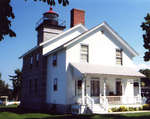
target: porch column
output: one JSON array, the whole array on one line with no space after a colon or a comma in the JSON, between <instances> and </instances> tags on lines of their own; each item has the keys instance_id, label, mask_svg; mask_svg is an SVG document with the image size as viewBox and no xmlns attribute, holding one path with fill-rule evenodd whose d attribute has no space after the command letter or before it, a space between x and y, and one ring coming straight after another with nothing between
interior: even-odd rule
<instances>
[{"instance_id":1,"label":"porch column","mask_svg":"<svg viewBox=\"0 0 150 119\"><path fill-rule=\"evenodd\" d=\"M103 94L105 98L106 96L106 79L104 79L104 94Z\"/></svg>"},{"instance_id":2,"label":"porch column","mask_svg":"<svg viewBox=\"0 0 150 119\"><path fill-rule=\"evenodd\" d=\"M84 100L85 96L84 93L85 95L85 79L83 77L82 84L82 105L86 104L85 103L85 98Z\"/></svg>"},{"instance_id":3,"label":"porch column","mask_svg":"<svg viewBox=\"0 0 150 119\"><path fill-rule=\"evenodd\" d=\"M139 86L139 94L140 104L141 102L141 80L140 79L138 80Z\"/></svg>"}]
</instances>

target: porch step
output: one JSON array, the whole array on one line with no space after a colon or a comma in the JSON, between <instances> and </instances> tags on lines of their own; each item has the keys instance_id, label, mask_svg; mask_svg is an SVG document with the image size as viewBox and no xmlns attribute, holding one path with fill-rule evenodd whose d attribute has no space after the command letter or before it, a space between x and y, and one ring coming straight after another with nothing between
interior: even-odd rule
<instances>
[{"instance_id":1,"label":"porch step","mask_svg":"<svg viewBox=\"0 0 150 119\"><path fill-rule=\"evenodd\" d=\"M106 112L100 104L95 104L94 103L92 112L96 114L106 113L104 112Z\"/></svg>"}]
</instances>

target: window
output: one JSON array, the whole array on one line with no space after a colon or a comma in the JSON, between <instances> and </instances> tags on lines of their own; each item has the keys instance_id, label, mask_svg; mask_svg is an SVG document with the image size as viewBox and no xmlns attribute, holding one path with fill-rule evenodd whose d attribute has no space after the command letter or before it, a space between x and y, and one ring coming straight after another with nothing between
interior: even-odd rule
<instances>
[{"instance_id":1,"label":"window","mask_svg":"<svg viewBox=\"0 0 150 119\"><path fill-rule=\"evenodd\" d=\"M30 67L32 70L33 60L33 56L31 56L30 61Z\"/></svg>"},{"instance_id":2,"label":"window","mask_svg":"<svg viewBox=\"0 0 150 119\"><path fill-rule=\"evenodd\" d=\"M81 61L84 62L88 62L88 54L89 52L88 45L81 45Z\"/></svg>"},{"instance_id":3,"label":"window","mask_svg":"<svg viewBox=\"0 0 150 119\"><path fill-rule=\"evenodd\" d=\"M138 82L134 82L134 87L139 87L139 83Z\"/></svg>"},{"instance_id":4,"label":"window","mask_svg":"<svg viewBox=\"0 0 150 119\"><path fill-rule=\"evenodd\" d=\"M52 59L53 61L52 60L53 66L56 66L57 64L57 54L55 53L52 58L54 59Z\"/></svg>"},{"instance_id":5,"label":"window","mask_svg":"<svg viewBox=\"0 0 150 119\"><path fill-rule=\"evenodd\" d=\"M99 96L100 91L99 80L91 80L91 96Z\"/></svg>"},{"instance_id":6,"label":"window","mask_svg":"<svg viewBox=\"0 0 150 119\"><path fill-rule=\"evenodd\" d=\"M57 80L58 81L56 77L54 80L53 90L56 91L58 90L57 82L58 84Z\"/></svg>"},{"instance_id":7,"label":"window","mask_svg":"<svg viewBox=\"0 0 150 119\"><path fill-rule=\"evenodd\" d=\"M36 66L38 66L39 62L39 58L40 54L36 54Z\"/></svg>"},{"instance_id":8,"label":"window","mask_svg":"<svg viewBox=\"0 0 150 119\"><path fill-rule=\"evenodd\" d=\"M32 80L30 78L29 83L29 94L33 93L32 92Z\"/></svg>"},{"instance_id":9,"label":"window","mask_svg":"<svg viewBox=\"0 0 150 119\"><path fill-rule=\"evenodd\" d=\"M116 94L117 96L121 96L122 94L122 88L121 81L117 80L116 83Z\"/></svg>"},{"instance_id":10,"label":"window","mask_svg":"<svg viewBox=\"0 0 150 119\"><path fill-rule=\"evenodd\" d=\"M116 49L116 64L121 65L122 65L122 50L118 49Z\"/></svg>"},{"instance_id":11,"label":"window","mask_svg":"<svg viewBox=\"0 0 150 119\"><path fill-rule=\"evenodd\" d=\"M37 94L38 90L38 80L36 78L34 82L34 86L35 96Z\"/></svg>"},{"instance_id":12,"label":"window","mask_svg":"<svg viewBox=\"0 0 150 119\"><path fill-rule=\"evenodd\" d=\"M75 95L77 96L81 96L82 92L82 80L75 80L75 88L76 86L75 91Z\"/></svg>"}]
</instances>

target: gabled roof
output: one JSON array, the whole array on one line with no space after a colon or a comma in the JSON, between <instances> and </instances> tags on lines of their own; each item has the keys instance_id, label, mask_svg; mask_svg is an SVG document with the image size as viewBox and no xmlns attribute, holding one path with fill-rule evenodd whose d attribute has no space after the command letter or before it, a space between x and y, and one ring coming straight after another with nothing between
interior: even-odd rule
<instances>
[{"instance_id":1,"label":"gabled roof","mask_svg":"<svg viewBox=\"0 0 150 119\"><path fill-rule=\"evenodd\" d=\"M63 36L68 33L80 27L81 29L82 27L83 31L87 31L87 28L81 24L79 24L63 32L58 35L57 35L54 37L53 37L50 39L44 42L40 43L40 45L38 46L36 46L29 50L19 57L19 59L20 59L25 56L27 55L38 48L47 44L49 44L53 43L55 39L59 39L58 38Z\"/></svg>"},{"instance_id":2,"label":"gabled roof","mask_svg":"<svg viewBox=\"0 0 150 119\"><path fill-rule=\"evenodd\" d=\"M20 59L29 54L33 51L39 48L41 46L37 46L33 47L33 48L29 50L25 53L18 58Z\"/></svg>"},{"instance_id":3,"label":"gabled roof","mask_svg":"<svg viewBox=\"0 0 150 119\"><path fill-rule=\"evenodd\" d=\"M65 48L69 46L73 43L77 41L83 37L100 28L103 27L109 31L123 46L129 51L130 51L130 52L133 56L137 56L139 54L124 40L122 40L124 39L120 37L106 22L104 22L98 25L99 26L94 27L87 31L86 31L78 36L65 43L58 47L52 50L46 54L44 55L48 55L51 54L51 53L56 51L59 50L61 49L59 48Z\"/></svg>"},{"instance_id":4,"label":"gabled roof","mask_svg":"<svg viewBox=\"0 0 150 119\"><path fill-rule=\"evenodd\" d=\"M79 24L63 32L58 35L57 35L54 37L53 37L50 39L46 41L41 43L40 46L46 45L48 43L53 42L53 40L58 39L60 37L61 37L66 34L80 27L81 28L85 31L89 30L84 26L81 24Z\"/></svg>"}]
</instances>

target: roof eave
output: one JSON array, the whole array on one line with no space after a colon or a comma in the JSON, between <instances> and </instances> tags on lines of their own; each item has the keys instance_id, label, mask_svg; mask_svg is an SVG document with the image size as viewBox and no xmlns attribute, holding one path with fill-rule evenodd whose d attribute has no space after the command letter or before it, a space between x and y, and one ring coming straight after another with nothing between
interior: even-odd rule
<instances>
[{"instance_id":1,"label":"roof eave","mask_svg":"<svg viewBox=\"0 0 150 119\"><path fill-rule=\"evenodd\" d=\"M33 47L33 48L29 50L25 53L18 58L20 59L24 57L36 49L40 47L41 46L37 46Z\"/></svg>"}]
</instances>

